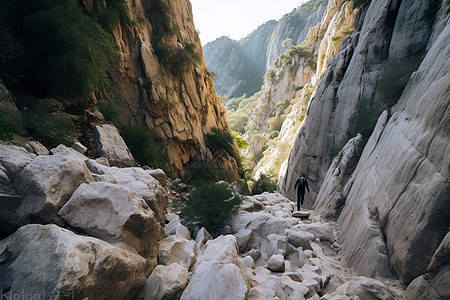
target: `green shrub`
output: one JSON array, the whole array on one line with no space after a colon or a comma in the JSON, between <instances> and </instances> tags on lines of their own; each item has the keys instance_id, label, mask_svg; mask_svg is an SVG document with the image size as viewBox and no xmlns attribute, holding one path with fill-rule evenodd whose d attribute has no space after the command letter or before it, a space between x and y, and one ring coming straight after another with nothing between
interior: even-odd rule
<instances>
[{"instance_id":1,"label":"green shrub","mask_svg":"<svg viewBox=\"0 0 450 300\"><path fill-rule=\"evenodd\" d=\"M13 131L11 123L8 122L8 121L1 119L0 120L0 140L9 141L13 139Z\"/></svg>"},{"instance_id":2,"label":"green shrub","mask_svg":"<svg viewBox=\"0 0 450 300\"><path fill-rule=\"evenodd\" d=\"M231 134L225 130L221 130L217 128L213 127L212 126L211 131L211 133L206 134L206 138L209 148L211 148L213 152L216 150L221 149L225 150L230 156L234 158L238 161L238 157L233 146L234 144L234 140L232 134Z\"/></svg>"},{"instance_id":3,"label":"green shrub","mask_svg":"<svg viewBox=\"0 0 450 300\"><path fill-rule=\"evenodd\" d=\"M233 214L237 212L242 201L241 197L235 194L230 190L228 189L226 184L209 184L198 187L191 191L189 198L185 206L181 211L180 216L184 225L187 226L192 234L202 227L204 227L215 237L219 234L219 230L225 226L230 220Z\"/></svg>"},{"instance_id":4,"label":"green shrub","mask_svg":"<svg viewBox=\"0 0 450 300\"><path fill-rule=\"evenodd\" d=\"M149 166L153 168L158 168L165 169L167 164L168 160L167 156L164 151L164 147L160 141L156 138L154 133L149 129L145 127L133 126L120 126L120 132L135 159L137 159L140 164L144 164Z\"/></svg>"},{"instance_id":5,"label":"green shrub","mask_svg":"<svg viewBox=\"0 0 450 300\"><path fill-rule=\"evenodd\" d=\"M19 0L15 1L1 1L0 10L4 12L2 31L8 32L12 38L13 44L21 45L21 51L17 52L19 63L11 67L6 63L5 75L12 73L18 73L21 82L19 86L41 96L62 96L68 99L73 99L86 97L97 88L104 88L108 86L109 82L106 70L109 65L108 53L118 55L117 47L114 43L112 36L103 29L94 18L88 15L77 5L77 1L69 0Z\"/></svg>"},{"instance_id":6,"label":"green shrub","mask_svg":"<svg viewBox=\"0 0 450 300\"><path fill-rule=\"evenodd\" d=\"M271 192L269 193L275 192L277 188L277 183L273 180L273 176L264 174L261 174L259 178L255 183L252 190L252 194L255 195L260 194L264 192Z\"/></svg>"},{"instance_id":7,"label":"green shrub","mask_svg":"<svg viewBox=\"0 0 450 300\"><path fill-rule=\"evenodd\" d=\"M125 23L130 23L130 20L127 11L126 5L124 0L107 0L106 3L107 8L103 10L97 11L93 14L99 24L106 29L108 29L113 25L117 24L121 21Z\"/></svg>"},{"instance_id":8,"label":"green shrub","mask_svg":"<svg viewBox=\"0 0 450 300\"><path fill-rule=\"evenodd\" d=\"M118 126L121 124L120 117L120 112L118 108L113 104L112 103L99 100L97 104L99 110L103 115L106 120L113 123Z\"/></svg>"},{"instance_id":9,"label":"green shrub","mask_svg":"<svg viewBox=\"0 0 450 300\"><path fill-rule=\"evenodd\" d=\"M274 138L278 137L279 133L279 131L273 131L271 132L269 137L271 138L269 139L276 139Z\"/></svg>"},{"instance_id":10,"label":"green shrub","mask_svg":"<svg viewBox=\"0 0 450 300\"><path fill-rule=\"evenodd\" d=\"M70 145L77 136L74 127L74 117L64 113L53 112L50 104L45 102L39 102L29 111L24 111L24 120L26 128L28 129L31 135L37 140L50 147L54 147L60 144Z\"/></svg>"},{"instance_id":11,"label":"green shrub","mask_svg":"<svg viewBox=\"0 0 450 300\"><path fill-rule=\"evenodd\" d=\"M238 132L233 132L232 135L233 137L236 141L239 149L246 149L249 145L249 143L246 138L242 137Z\"/></svg>"}]
</instances>

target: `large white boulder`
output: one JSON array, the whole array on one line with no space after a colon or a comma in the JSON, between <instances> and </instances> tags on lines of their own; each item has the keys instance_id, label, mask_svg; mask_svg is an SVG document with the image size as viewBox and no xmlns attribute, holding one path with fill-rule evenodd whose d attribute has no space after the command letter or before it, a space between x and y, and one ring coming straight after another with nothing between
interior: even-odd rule
<instances>
[{"instance_id":1,"label":"large white boulder","mask_svg":"<svg viewBox=\"0 0 450 300\"><path fill-rule=\"evenodd\" d=\"M93 176L97 182L109 182L118 184L126 188L140 197L148 204L155 214L155 216L162 226L164 226L166 217L165 213L168 202L167 190L161 185L157 179L150 175L148 171L137 167L128 168L108 167L101 164L94 160L87 160L86 164Z\"/></svg>"},{"instance_id":2,"label":"large white boulder","mask_svg":"<svg viewBox=\"0 0 450 300\"><path fill-rule=\"evenodd\" d=\"M173 263L178 263L185 268L189 270L193 266L197 259L198 253L195 241L186 239L182 237L174 235L172 235L165 238L160 242L158 252L158 260L159 264L165 265L169 265Z\"/></svg>"},{"instance_id":3,"label":"large white boulder","mask_svg":"<svg viewBox=\"0 0 450 300\"><path fill-rule=\"evenodd\" d=\"M163 265L158 265L153 271L151 275L146 282L143 292L143 300L153 300L174 299L178 299L188 283L190 278L188 270L182 266L176 263L173 263L167 266Z\"/></svg>"},{"instance_id":4,"label":"large white boulder","mask_svg":"<svg viewBox=\"0 0 450 300\"><path fill-rule=\"evenodd\" d=\"M142 257L120 248L94 238L76 235L72 232L54 225L43 225L31 224L21 228L15 233L0 242L0 255L2 263L0 265L0 290L11 295L10 299L14 299L19 295L39 295L40 299L131 299L145 282L155 265Z\"/></svg>"},{"instance_id":5,"label":"large white boulder","mask_svg":"<svg viewBox=\"0 0 450 300\"><path fill-rule=\"evenodd\" d=\"M33 158L27 150L21 147L16 146L12 145L8 145L0 144L0 162L5 169L6 174L7 173L11 180L14 180L19 174L21 170L33 160Z\"/></svg>"},{"instance_id":6,"label":"large white boulder","mask_svg":"<svg viewBox=\"0 0 450 300\"><path fill-rule=\"evenodd\" d=\"M98 156L102 156L107 158L112 166L123 167L130 167L135 165L134 159L125 142L121 136L118 130L114 125L108 124L103 124L101 125L95 125L93 132L94 142Z\"/></svg>"},{"instance_id":7,"label":"large white boulder","mask_svg":"<svg viewBox=\"0 0 450 300\"><path fill-rule=\"evenodd\" d=\"M41 223L45 224L50 223L61 225L65 223L58 215L59 210L69 199L78 186L83 183L93 182L94 180L91 174L83 160L82 155L73 150L72 151L62 152L47 156L39 156L29 163L20 173L15 181L15 185L19 194L23 196L24 199L22 204L17 211L17 217L22 224L33 222Z\"/></svg>"},{"instance_id":8,"label":"large white boulder","mask_svg":"<svg viewBox=\"0 0 450 300\"><path fill-rule=\"evenodd\" d=\"M213 240L208 241L203 249L202 253L194 267L192 276L189 284L184 291L180 299L245 299L247 295L250 284L250 276L244 264L238 257L238 250L235 236L230 235L225 236L220 236Z\"/></svg>"},{"instance_id":9,"label":"large white boulder","mask_svg":"<svg viewBox=\"0 0 450 300\"><path fill-rule=\"evenodd\" d=\"M285 265L284 256L281 254L275 254L270 257L268 261L268 267L271 271L276 272L284 272L285 270Z\"/></svg>"},{"instance_id":10,"label":"large white boulder","mask_svg":"<svg viewBox=\"0 0 450 300\"><path fill-rule=\"evenodd\" d=\"M95 182L88 184L81 184L73 194L69 201L60 209L59 214L70 226L81 229L92 236L113 243L120 242L134 249L138 253L144 257L149 258L156 258L156 253L157 243L163 236L163 230L160 225L156 220L152 211L142 199L122 186L115 184L103 182Z\"/></svg>"},{"instance_id":11,"label":"large white boulder","mask_svg":"<svg viewBox=\"0 0 450 300\"><path fill-rule=\"evenodd\" d=\"M164 226L166 217L165 214L168 202L168 197L166 189L156 179L143 169L135 167L131 168L121 168L114 167L106 169L105 174L114 179L116 183L126 188L140 197L147 203L154 213L156 218L161 225Z\"/></svg>"},{"instance_id":12,"label":"large white boulder","mask_svg":"<svg viewBox=\"0 0 450 300\"><path fill-rule=\"evenodd\" d=\"M168 215L167 213L167 219L169 222L164 228L165 234L168 236L173 235L178 236L185 239L190 240L191 238L189 231L187 227L181 224L181 220L180 218L177 214L173 213L169 213Z\"/></svg>"}]
</instances>

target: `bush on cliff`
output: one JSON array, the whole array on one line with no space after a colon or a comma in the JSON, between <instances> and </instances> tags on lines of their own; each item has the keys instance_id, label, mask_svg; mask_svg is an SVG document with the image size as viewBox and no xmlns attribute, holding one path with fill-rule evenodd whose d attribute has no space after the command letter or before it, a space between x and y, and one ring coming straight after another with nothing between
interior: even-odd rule
<instances>
[{"instance_id":1,"label":"bush on cliff","mask_svg":"<svg viewBox=\"0 0 450 300\"><path fill-rule=\"evenodd\" d=\"M48 147L55 147L60 144L70 145L76 137L76 131L74 127L74 116L59 112L55 112L50 104L46 102L39 102L30 111L25 111L23 116L25 125L34 139L38 140Z\"/></svg>"},{"instance_id":2,"label":"bush on cliff","mask_svg":"<svg viewBox=\"0 0 450 300\"><path fill-rule=\"evenodd\" d=\"M67 99L85 99L96 89L108 86L109 82L106 69L109 65L108 54L117 54L117 47L114 43L112 36L103 29L94 18L90 16L78 5L78 1L68 0L17 0L15 1L0 1L0 33L9 38L0 43L0 52L7 53L0 63L0 74L8 83L37 97L63 97Z\"/></svg>"},{"instance_id":3,"label":"bush on cliff","mask_svg":"<svg viewBox=\"0 0 450 300\"><path fill-rule=\"evenodd\" d=\"M241 197L235 194L228 188L227 184L216 184L212 183L198 187L191 191L189 198L185 206L181 211L180 216L182 218L182 222L190 229L191 234L195 234L201 227L205 227L214 237L218 236L219 232L230 220L232 215L237 212L242 201Z\"/></svg>"},{"instance_id":4,"label":"bush on cliff","mask_svg":"<svg viewBox=\"0 0 450 300\"><path fill-rule=\"evenodd\" d=\"M165 169L168 161L167 155L165 153L162 144L158 141L153 132L149 129L145 127L133 126L120 126L120 133L130 150L134 158L138 160L140 164L145 164L153 168L158 168Z\"/></svg>"},{"instance_id":5,"label":"bush on cliff","mask_svg":"<svg viewBox=\"0 0 450 300\"><path fill-rule=\"evenodd\" d=\"M276 183L273 179L273 176L268 175L264 174L261 174L259 178L255 183L252 189L252 194L255 195L260 194L264 192L269 192L271 193L276 191L277 187Z\"/></svg>"}]
</instances>

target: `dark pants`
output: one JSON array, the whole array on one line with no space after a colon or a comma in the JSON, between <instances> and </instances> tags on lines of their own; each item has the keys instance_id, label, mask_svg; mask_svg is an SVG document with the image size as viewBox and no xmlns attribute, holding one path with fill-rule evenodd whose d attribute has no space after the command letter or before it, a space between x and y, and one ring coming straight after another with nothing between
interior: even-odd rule
<instances>
[{"instance_id":1,"label":"dark pants","mask_svg":"<svg viewBox=\"0 0 450 300\"><path fill-rule=\"evenodd\" d=\"M305 193L305 191L297 190L297 210L300 211L301 204L303 204Z\"/></svg>"}]
</instances>

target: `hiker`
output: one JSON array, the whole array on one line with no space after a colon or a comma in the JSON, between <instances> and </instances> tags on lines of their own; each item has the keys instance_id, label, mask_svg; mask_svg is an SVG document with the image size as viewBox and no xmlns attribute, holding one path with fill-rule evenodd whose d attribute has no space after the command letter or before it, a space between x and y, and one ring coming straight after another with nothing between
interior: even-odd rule
<instances>
[{"instance_id":1,"label":"hiker","mask_svg":"<svg viewBox=\"0 0 450 300\"><path fill-rule=\"evenodd\" d=\"M297 188L298 185L297 196L297 208L299 212L300 210L300 208L303 203L304 198L305 194L305 186L308 191L308 196L310 193L309 186L304 174L302 174L302 176L298 178L296 182L294 188L294 192Z\"/></svg>"}]
</instances>

